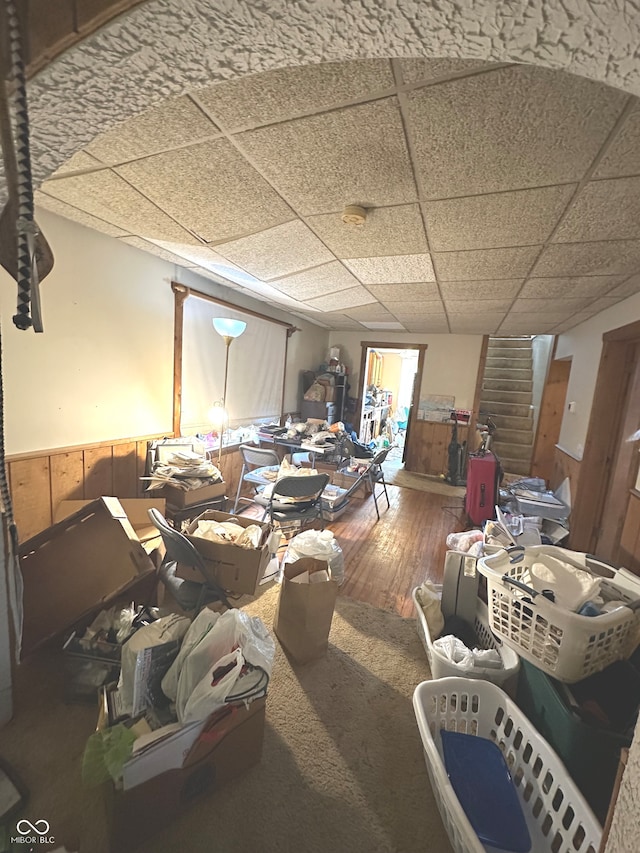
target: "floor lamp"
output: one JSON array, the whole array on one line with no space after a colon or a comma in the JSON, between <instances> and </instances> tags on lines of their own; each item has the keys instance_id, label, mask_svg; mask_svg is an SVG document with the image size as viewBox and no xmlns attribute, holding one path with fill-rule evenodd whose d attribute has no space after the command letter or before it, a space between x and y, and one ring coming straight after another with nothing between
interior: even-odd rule
<instances>
[{"instance_id":1,"label":"floor lamp","mask_svg":"<svg viewBox=\"0 0 640 853\"><path fill-rule=\"evenodd\" d=\"M244 321L227 318L214 318L212 321L215 331L224 339L226 347L224 381L222 403L222 409L226 413L226 401L228 377L229 351L232 340L240 336L246 330L246 324ZM220 466L222 451L222 443L224 430L221 430L219 437L219 443L218 466Z\"/></svg>"}]
</instances>

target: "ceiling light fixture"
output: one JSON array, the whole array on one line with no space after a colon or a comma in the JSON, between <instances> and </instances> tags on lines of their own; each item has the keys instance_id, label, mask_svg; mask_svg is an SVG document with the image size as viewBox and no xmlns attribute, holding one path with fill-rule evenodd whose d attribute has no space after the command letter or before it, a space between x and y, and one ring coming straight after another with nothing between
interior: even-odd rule
<instances>
[{"instance_id":1,"label":"ceiling light fixture","mask_svg":"<svg viewBox=\"0 0 640 853\"><path fill-rule=\"evenodd\" d=\"M347 205L342 214L341 218L344 223L348 225L360 226L363 225L366 219L366 209L360 206L354 205Z\"/></svg>"}]
</instances>

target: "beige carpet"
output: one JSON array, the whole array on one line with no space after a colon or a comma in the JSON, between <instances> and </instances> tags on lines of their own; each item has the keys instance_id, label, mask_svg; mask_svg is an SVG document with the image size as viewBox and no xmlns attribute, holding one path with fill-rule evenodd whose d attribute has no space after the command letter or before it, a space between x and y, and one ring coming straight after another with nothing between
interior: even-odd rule
<instances>
[{"instance_id":1,"label":"beige carpet","mask_svg":"<svg viewBox=\"0 0 640 853\"><path fill-rule=\"evenodd\" d=\"M147 853L174 853L182 850L225 853L411 853L451 851L431 793L411 701L413 688L430 674L414 622L341 596L337 603L327 656L315 663L292 666L276 642L277 652L267 703L267 720L262 761L239 779L199 803L143 849ZM59 688L59 657L50 657L33 664L22 673L18 717L0 732L0 755L12 763L33 792L24 817L49 820L57 845L65 841L69 850L96 853L106 851L104 819L100 794L82 790L79 775L83 747L96 722L93 708L65 706L55 698ZM270 628L279 587L272 584L244 609L260 616Z\"/></svg>"},{"instance_id":2,"label":"beige carpet","mask_svg":"<svg viewBox=\"0 0 640 853\"><path fill-rule=\"evenodd\" d=\"M465 486L457 487L451 485L439 477L406 471L402 468L391 467L385 470L385 478L388 483L407 488L455 497L464 498L466 491Z\"/></svg>"}]
</instances>

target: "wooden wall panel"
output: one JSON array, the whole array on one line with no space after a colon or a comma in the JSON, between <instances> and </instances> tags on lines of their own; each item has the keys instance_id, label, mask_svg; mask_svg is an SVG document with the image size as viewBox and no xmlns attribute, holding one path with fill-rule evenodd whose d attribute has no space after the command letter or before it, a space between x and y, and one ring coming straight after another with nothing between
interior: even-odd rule
<instances>
[{"instance_id":1,"label":"wooden wall panel","mask_svg":"<svg viewBox=\"0 0 640 853\"><path fill-rule=\"evenodd\" d=\"M84 449L84 499L94 499L106 495L114 495L113 482L113 450L111 446Z\"/></svg>"},{"instance_id":2,"label":"wooden wall panel","mask_svg":"<svg viewBox=\"0 0 640 853\"><path fill-rule=\"evenodd\" d=\"M410 446L407 447L405 466L408 471L438 476L447 473L448 467L448 449L452 434L452 424L425 421L415 421L412 425L412 436ZM468 438L468 427L458 426L458 440L461 444Z\"/></svg>"},{"instance_id":3,"label":"wooden wall panel","mask_svg":"<svg viewBox=\"0 0 640 853\"><path fill-rule=\"evenodd\" d=\"M84 500L84 455L82 450L55 454L50 457L51 499L52 512L54 513L59 503L64 500Z\"/></svg>"},{"instance_id":4,"label":"wooden wall panel","mask_svg":"<svg viewBox=\"0 0 640 853\"><path fill-rule=\"evenodd\" d=\"M631 491L618 551L618 564L622 565L640 576L640 496L637 492Z\"/></svg>"},{"instance_id":5,"label":"wooden wall panel","mask_svg":"<svg viewBox=\"0 0 640 853\"><path fill-rule=\"evenodd\" d=\"M52 519L49 456L42 456L36 458L17 461L10 466L9 472L10 486L14 512L14 517L18 527L18 533L21 540L29 538L41 530L51 525Z\"/></svg>"},{"instance_id":6,"label":"wooden wall panel","mask_svg":"<svg viewBox=\"0 0 640 853\"><path fill-rule=\"evenodd\" d=\"M115 445L113 449L113 494L122 497L136 498L138 494L138 478L137 467L138 463L136 442L130 442L125 444Z\"/></svg>"},{"instance_id":7,"label":"wooden wall panel","mask_svg":"<svg viewBox=\"0 0 640 853\"><path fill-rule=\"evenodd\" d=\"M575 500L577 493L581 466L581 462L575 459L560 447L556 445L554 455L552 475L549 481L550 488L554 490L568 477L570 482L572 501Z\"/></svg>"}]
</instances>

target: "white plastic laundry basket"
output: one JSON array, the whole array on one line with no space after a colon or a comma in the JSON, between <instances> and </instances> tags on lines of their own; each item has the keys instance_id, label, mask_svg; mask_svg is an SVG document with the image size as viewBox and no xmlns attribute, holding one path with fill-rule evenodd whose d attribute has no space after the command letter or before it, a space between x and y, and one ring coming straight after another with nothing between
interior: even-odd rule
<instances>
[{"instance_id":1,"label":"white plastic laundry basket","mask_svg":"<svg viewBox=\"0 0 640 853\"><path fill-rule=\"evenodd\" d=\"M559 758L506 693L491 682L452 677L420 683L413 695L414 710L424 749L425 759L435 798L452 846L457 853L484 853L488 849L480 842L461 805L448 778L442 756L440 730L445 729L487 738L497 743L504 755L519 797L532 841L531 853L598 853L601 837L601 827Z\"/></svg>"},{"instance_id":2,"label":"white plastic laundry basket","mask_svg":"<svg viewBox=\"0 0 640 853\"><path fill-rule=\"evenodd\" d=\"M478 560L478 571L487 578L489 610L489 624L493 632L522 657L556 679L568 683L573 683L603 669L615 661L627 658L639 643L640 615L626 607L594 617L579 615L557 605L540 594L534 595L514 585L510 581L522 582L530 586L530 567L543 555L552 556L604 578L603 585L617 588L614 597L628 601L640 598L640 579L623 569L614 569L582 553L551 546L533 546L508 549Z\"/></svg>"},{"instance_id":3,"label":"white plastic laundry basket","mask_svg":"<svg viewBox=\"0 0 640 853\"><path fill-rule=\"evenodd\" d=\"M433 680L449 676L485 679L504 687L513 696L517 687L517 674L519 670L519 657L514 651L497 640L489 628L487 608L481 599L477 597L476 614L474 625L480 647L484 649L497 649L504 668L475 667L471 670L465 670L457 663L450 661L433 643L428 623L417 596L419 587L413 590L413 599L417 617L417 630L426 652Z\"/></svg>"}]
</instances>

